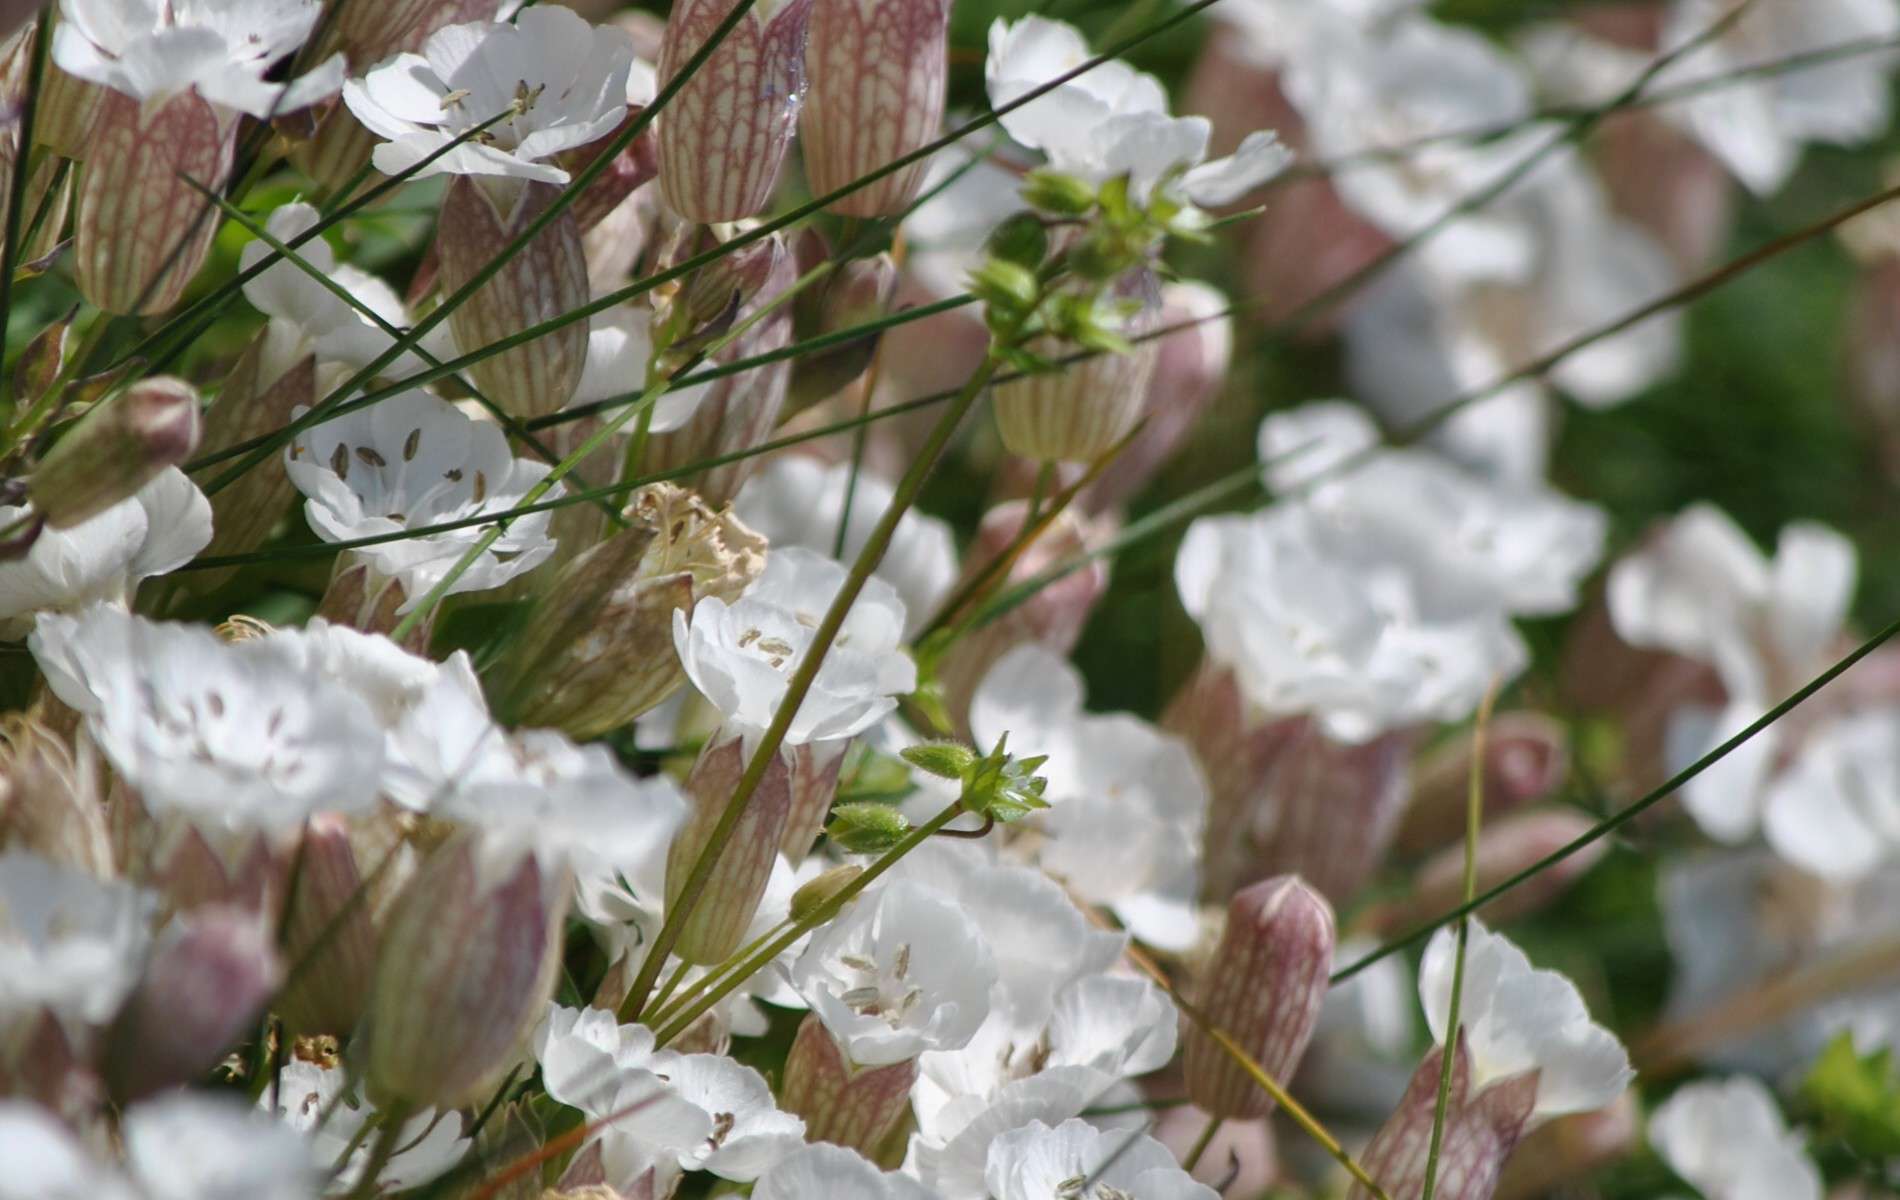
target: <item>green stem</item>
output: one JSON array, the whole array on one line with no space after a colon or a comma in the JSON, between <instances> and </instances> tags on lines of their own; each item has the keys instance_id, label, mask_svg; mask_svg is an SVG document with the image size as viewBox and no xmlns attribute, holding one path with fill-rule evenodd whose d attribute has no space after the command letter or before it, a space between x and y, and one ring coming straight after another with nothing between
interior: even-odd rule
<instances>
[{"instance_id":1,"label":"green stem","mask_svg":"<svg viewBox=\"0 0 1900 1200\"><path fill-rule=\"evenodd\" d=\"M1223 1123L1223 1119L1218 1114L1209 1117L1202 1132L1182 1162L1182 1169L1191 1174L1198 1165Z\"/></svg>"},{"instance_id":2,"label":"green stem","mask_svg":"<svg viewBox=\"0 0 1900 1200\"><path fill-rule=\"evenodd\" d=\"M651 1028L669 1020L695 998L723 982L731 972L742 967L752 955L785 927L786 922L781 922L748 943L668 1002L663 990L648 1007L644 1022ZM680 974L691 965L682 962Z\"/></svg>"},{"instance_id":3,"label":"green stem","mask_svg":"<svg viewBox=\"0 0 1900 1200\"><path fill-rule=\"evenodd\" d=\"M377 1179L396 1152L403 1125L408 1115L407 1105L393 1100L381 1113L379 1126L370 1152L364 1164L362 1174L347 1200L370 1200L379 1194Z\"/></svg>"},{"instance_id":4,"label":"green stem","mask_svg":"<svg viewBox=\"0 0 1900 1200\"><path fill-rule=\"evenodd\" d=\"M852 606L887 549L899 520L914 502L923 485L965 415L988 384L1000 361L994 349L952 402L896 488L893 500L871 533L788 682L786 692L738 784L687 877L637 975L623 1012L637 1018L644 1008L653 983L679 936L685 920L701 897L717 861L736 828L745 807L782 744L797 711L816 678L819 669Z\"/></svg>"},{"instance_id":5,"label":"green stem","mask_svg":"<svg viewBox=\"0 0 1900 1200\"><path fill-rule=\"evenodd\" d=\"M1448 1110L1452 1076L1462 1035L1461 1013L1470 917L1460 917L1456 932L1456 955L1446 1025L1446 1035L1420 1200L1432 1200L1435 1193L1444 1128ZM1482 821L1485 736L1497 689L1494 682L1481 701L1474 727L1468 790L1463 870L1463 898L1468 904L1477 891L1477 861L1479 834Z\"/></svg>"},{"instance_id":6,"label":"green stem","mask_svg":"<svg viewBox=\"0 0 1900 1200\"><path fill-rule=\"evenodd\" d=\"M27 188L36 166L32 140L49 53L53 5L42 6L33 35L34 45L27 76L25 97L17 129L11 132L16 140L14 168L8 193L3 245L0 249L0 341L9 323L14 276L23 246L20 237ZM11 386L4 380L0 380L0 395L8 396L7 411L11 409Z\"/></svg>"},{"instance_id":7,"label":"green stem","mask_svg":"<svg viewBox=\"0 0 1900 1200\"><path fill-rule=\"evenodd\" d=\"M828 922L849 902L914 849L964 813L960 800L951 803L925 823L912 829L901 841L843 887L753 954L718 984L655 1033L657 1045L663 1047L689 1029L693 1023L759 970L768 965L806 933Z\"/></svg>"}]
</instances>

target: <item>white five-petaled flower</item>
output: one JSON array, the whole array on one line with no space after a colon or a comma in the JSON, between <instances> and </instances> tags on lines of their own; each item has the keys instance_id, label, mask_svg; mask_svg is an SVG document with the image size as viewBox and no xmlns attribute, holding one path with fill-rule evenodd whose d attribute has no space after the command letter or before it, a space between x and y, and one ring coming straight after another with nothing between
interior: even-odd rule
<instances>
[{"instance_id":1,"label":"white five-petaled flower","mask_svg":"<svg viewBox=\"0 0 1900 1200\"><path fill-rule=\"evenodd\" d=\"M1474 919L1469 927L1459 1019L1471 1060L1471 1095L1495 1082L1531 1071L1539 1073L1532 1119L1594 1110L1613 1102L1627 1087L1633 1075L1626 1052L1613 1033L1591 1021L1582 996L1570 980L1556 971L1534 969L1519 947ZM1458 950L1454 931L1441 928L1428 945L1420 968L1419 992L1433 1037L1441 1045L1447 1041L1451 992Z\"/></svg>"},{"instance_id":2,"label":"white five-petaled flower","mask_svg":"<svg viewBox=\"0 0 1900 1200\"><path fill-rule=\"evenodd\" d=\"M825 1143L816 1143L794 1150L760 1178L752 1193L754 1200L916 1200L934 1200L931 1192L905 1175L883 1172L852 1150Z\"/></svg>"},{"instance_id":3,"label":"white five-petaled flower","mask_svg":"<svg viewBox=\"0 0 1900 1200\"><path fill-rule=\"evenodd\" d=\"M695 606L690 623L682 610L674 613L674 644L694 685L733 727L761 731L771 723L792 675L812 643L815 630L846 579L846 568L827 557L798 547L771 550L762 576L733 605L708 595ZM915 665L901 647L905 621L905 605L891 586L875 578L867 580L827 654L785 737L789 746L853 737L896 708L896 698L916 687Z\"/></svg>"},{"instance_id":4,"label":"white five-petaled flower","mask_svg":"<svg viewBox=\"0 0 1900 1200\"><path fill-rule=\"evenodd\" d=\"M1744 1074L1725 1079L1698 1081L1678 1090L1652 1114L1647 1130L1650 1143L1677 1174L1695 1186L1707 1200L1818 1200L1823 1194L1821 1175L1806 1152L1803 1135L1788 1129L1771 1091L1759 1081Z\"/></svg>"},{"instance_id":5,"label":"white five-petaled flower","mask_svg":"<svg viewBox=\"0 0 1900 1200\"><path fill-rule=\"evenodd\" d=\"M987 1017L995 972L986 940L968 914L953 899L920 884L899 879L860 901L817 933L792 968L792 982L854 1064L880 1067L912 1059L926 1051L959 1049L968 1042Z\"/></svg>"},{"instance_id":6,"label":"white five-petaled flower","mask_svg":"<svg viewBox=\"0 0 1900 1200\"><path fill-rule=\"evenodd\" d=\"M68 529L43 528L25 557L0 564L0 635L24 636L36 611L72 611L98 600L126 606L143 579L172 571L189 561L208 544L212 531L211 509L201 490L181 471L169 467L131 497ZM0 525L8 525L27 514L25 506L0 506Z\"/></svg>"},{"instance_id":7,"label":"white five-petaled flower","mask_svg":"<svg viewBox=\"0 0 1900 1200\"><path fill-rule=\"evenodd\" d=\"M1291 157L1273 134L1262 130L1249 134L1230 158L1206 160L1211 125L1204 117L1172 117L1160 81L1117 60L1109 60L1000 117L1008 134L1023 145L1044 151L1054 169L1097 182L1128 174L1133 194L1144 200L1157 185L1173 188L1194 204L1213 206L1234 202L1278 173ZM1033 15L1012 23L999 18L990 28L985 74L991 104L999 109L1084 64L1091 56L1082 34L1072 26Z\"/></svg>"},{"instance_id":8,"label":"white five-petaled flower","mask_svg":"<svg viewBox=\"0 0 1900 1200\"><path fill-rule=\"evenodd\" d=\"M209 829L276 830L294 827L315 811L354 811L374 802L382 769L384 737L368 704L344 686L311 672L306 644L294 637L266 636L229 644L205 627L151 622L106 606L95 606L76 616L43 614L28 643L55 694L78 712L108 760L154 815L178 814Z\"/></svg>"},{"instance_id":9,"label":"white five-petaled flower","mask_svg":"<svg viewBox=\"0 0 1900 1200\"><path fill-rule=\"evenodd\" d=\"M139 976L151 935L149 926L156 899L124 883L101 880L22 851L0 853L0 1032L47 1009L75 1026L98 1025L109 1020Z\"/></svg>"},{"instance_id":10,"label":"white five-petaled flower","mask_svg":"<svg viewBox=\"0 0 1900 1200\"><path fill-rule=\"evenodd\" d=\"M509 114L441 155L419 172L501 176L565 184L570 174L547 160L561 152L584 146L610 133L626 116L634 59L629 35L613 26L593 26L568 9L548 5L524 10L513 23L483 22L449 26L431 35L418 53L402 53L343 85L344 102L369 131L387 140L374 151L376 169L390 175L411 168L493 117Z\"/></svg>"},{"instance_id":11,"label":"white five-petaled flower","mask_svg":"<svg viewBox=\"0 0 1900 1200\"><path fill-rule=\"evenodd\" d=\"M1795 762L1766 788L1762 828L1767 842L1778 854L1810 873L1838 881L1860 880L1900 852L1900 707L1883 707L1831 720L1805 739Z\"/></svg>"},{"instance_id":12,"label":"white five-petaled flower","mask_svg":"<svg viewBox=\"0 0 1900 1200\"><path fill-rule=\"evenodd\" d=\"M451 404L422 391L407 391L303 431L285 451L290 479L307 498L304 512L313 531L330 542L404 531L512 509L551 470L548 465L512 457L500 428L468 417ZM362 547L356 550L382 575L401 580L405 590L404 612L416 605L484 534L487 527L476 525ZM516 517L450 589L450 594L495 588L542 563L556 547L548 531L550 516L546 511ZM564 488L558 484L545 495L557 498Z\"/></svg>"},{"instance_id":13,"label":"white five-petaled flower","mask_svg":"<svg viewBox=\"0 0 1900 1200\"><path fill-rule=\"evenodd\" d=\"M1697 504L1672 520L1649 544L1618 563L1609 576L1608 604L1617 635L1633 646L1667 651L1714 668L1726 694L1723 708L1686 707L1672 716L1667 733L1672 767L1687 764L1743 729L1817 670L1829 646L1842 632L1856 580L1854 546L1834 530L1806 521L1784 526L1773 559L1767 559L1727 516L1711 505ZM1779 725L1771 725L1690 781L1683 790L1685 805L1706 834L1732 845L1756 830L1766 781L1783 738Z\"/></svg>"},{"instance_id":14,"label":"white five-petaled flower","mask_svg":"<svg viewBox=\"0 0 1900 1200\"><path fill-rule=\"evenodd\" d=\"M1040 773L1048 782L1044 797L1052 807L1034 818L1047 839L1037 839L1036 862L1084 901L1109 907L1137 938L1163 949L1185 951L1198 936L1199 849L1208 802L1206 783L1189 747L1131 714L1085 714L1082 677L1066 660L1030 642L1005 654L990 671L972 699L969 723L979 745L992 745L1007 731L1013 744L1050 756Z\"/></svg>"},{"instance_id":15,"label":"white five-petaled flower","mask_svg":"<svg viewBox=\"0 0 1900 1200\"><path fill-rule=\"evenodd\" d=\"M828 555L837 542L843 521L842 558L848 562L860 552L877 521L890 506L895 492L889 483L868 472L854 473L847 463L826 466L806 455L777 455L745 484L733 502L734 514L776 548L799 546ZM914 634L955 582L958 568L954 539L948 523L912 509L901 517L874 576L890 584L903 600L908 618L907 632ZM848 521L844 516L847 495L851 501Z\"/></svg>"},{"instance_id":16,"label":"white five-petaled flower","mask_svg":"<svg viewBox=\"0 0 1900 1200\"><path fill-rule=\"evenodd\" d=\"M273 82L264 78L273 65L305 43L323 8L319 0L60 0L61 20L54 32L53 60L68 73L115 90L149 105L192 89L211 104L264 119L303 108L335 93L344 81L344 55L335 54L292 82Z\"/></svg>"},{"instance_id":17,"label":"white five-petaled flower","mask_svg":"<svg viewBox=\"0 0 1900 1200\"><path fill-rule=\"evenodd\" d=\"M1074 1117L1052 1128L1036 1119L997 1138L989 1147L985 1175L990 1195L997 1200L1124 1200L1217 1200L1218 1192L1192 1179L1165 1146L1138 1130L1106 1130Z\"/></svg>"}]
</instances>

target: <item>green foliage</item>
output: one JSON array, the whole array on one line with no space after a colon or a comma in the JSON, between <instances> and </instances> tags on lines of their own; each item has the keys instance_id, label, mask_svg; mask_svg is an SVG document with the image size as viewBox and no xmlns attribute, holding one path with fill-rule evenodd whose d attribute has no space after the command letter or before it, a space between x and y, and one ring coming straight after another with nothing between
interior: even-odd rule
<instances>
[{"instance_id":1,"label":"green foliage","mask_svg":"<svg viewBox=\"0 0 1900 1200\"><path fill-rule=\"evenodd\" d=\"M1815 1127L1845 1143L1852 1152L1865 1159L1882 1160L1900 1158L1900 1075L1896 1074L1892 1050L1886 1047L1865 1055L1857 1051L1851 1033L1843 1030L1827 1045L1801 1085L1799 1096Z\"/></svg>"},{"instance_id":2,"label":"green foliage","mask_svg":"<svg viewBox=\"0 0 1900 1200\"><path fill-rule=\"evenodd\" d=\"M872 802L851 802L835 806L826 833L831 840L850 853L880 854L895 847L911 829L909 821L896 809L888 805Z\"/></svg>"}]
</instances>

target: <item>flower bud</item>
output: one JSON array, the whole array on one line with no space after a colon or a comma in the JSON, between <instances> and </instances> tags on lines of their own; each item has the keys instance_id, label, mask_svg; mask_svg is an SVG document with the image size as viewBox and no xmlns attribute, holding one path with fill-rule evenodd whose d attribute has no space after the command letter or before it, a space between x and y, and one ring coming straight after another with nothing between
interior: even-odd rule
<instances>
[{"instance_id":1,"label":"flower bud","mask_svg":"<svg viewBox=\"0 0 1900 1200\"><path fill-rule=\"evenodd\" d=\"M267 919L261 914L214 905L178 918L162 933L141 981L125 1003L108 1034L104 1074L114 1101L123 1104L196 1079L251 1030L283 976L284 966L278 956Z\"/></svg>"},{"instance_id":2,"label":"flower bud","mask_svg":"<svg viewBox=\"0 0 1900 1200\"><path fill-rule=\"evenodd\" d=\"M1501 815L1551 795L1562 782L1568 767L1568 734L1563 724L1539 713L1515 712L1493 716L1483 738L1484 762L1481 778L1486 819ZM1397 838L1398 848L1407 853L1426 853L1459 841L1463 836L1470 788L1472 738L1459 737L1423 756L1412 770L1412 797Z\"/></svg>"},{"instance_id":3,"label":"flower bud","mask_svg":"<svg viewBox=\"0 0 1900 1200\"><path fill-rule=\"evenodd\" d=\"M688 276L677 303L684 309L684 323L693 332L720 322L722 331L734 323L736 302L741 306L750 303L772 284L784 258L791 252L783 238L772 236L737 246Z\"/></svg>"},{"instance_id":4,"label":"flower bud","mask_svg":"<svg viewBox=\"0 0 1900 1200\"><path fill-rule=\"evenodd\" d=\"M1491 1200L1505 1161L1518 1142L1536 1099L1538 1072L1530 1071L1494 1082L1473 1095L1470 1091L1470 1058L1460 1038L1452 1068L1434 1195L1442 1200ZM1421 1061L1396 1109L1361 1154L1359 1162L1392 1200L1418 1200L1422 1195L1442 1069L1443 1048L1435 1048ZM1371 1192L1362 1185L1354 1185L1348 1200L1370 1200Z\"/></svg>"},{"instance_id":5,"label":"flower bud","mask_svg":"<svg viewBox=\"0 0 1900 1200\"><path fill-rule=\"evenodd\" d=\"M106 312L123 315L159 314L173 307L208 256L221 219L217 208L198 188L217 193L223 188L233 163L236 123L190 89L159 103L146 104L114 90L104 96L80 175L74 271L84 298Z\"/></svg>"},{"instance_id":6,"label":"flower bud","mask_svg":"<svg viewBox=\"0 0 1900 1200\"><path fill-rule=\"evenodd\" d=\"M1130 444L1111 461L1082 498L1089 511L1099 512L1120 506L1140 491L1164 464L1177 453L1224 382L1232 355L1233 331L1226 298L1208 286L1187 280L1165 286L1156 327L1185 326L1156 339L1157 364L1143 404L1145 422Z\"/></svg>"},{"instance_id":7,"label":"flower bud","mask_svg":"<svg viewBox=\"0 0 1900 1200\"><path fill-rule=\"evenodd\" d=\"M594 180L577 197L570 208L584 236L615 211L637 190L655 178L658 172L658 148L656 135L648 128L621 149ZM639 114L640 109L630 108L626 120L612 132L593 142L557 156L557 162L576 178L596 160Z\"/></svg>"},{"instance_id":8,"label":"flower bud","mask_svg":"<svg viewBox=\"0 0 1900 1200\"><path fill-rule=\"evenodd\" d=\"M889 311L897 281L896 267L888 253L847 263L836 272L820 298L812 328L800 331L801 337L828 334L856 328L884 316ZM792 385L795 407L802 408L838 393L860 377L870 366L881 338L878 333L868 333L794 361Z\"/></svg>"},{"instance_id":9,"label":"flower bud","mask_svg":"<svg viewBox=\"0 0 1900 1200\"><path fill-rule=\"evenodd\" d=\"M487 861L477 835L458 834L431 853L395 903L378 957L367 1018L369 1087L380 1103L398 1101L414 1107L455 1108L481 1097L515 1063L526 1035L544 1014L553 985L570 882L561 872L546 873L531 854L505 862Z\"/></svg>"},{"instance_id":10,"label":"flower bud","mask_svg":"<svg viewBox=\"0 0 1900 1200\"><path fill-rule=\"evenodd\" d=\"M1589 831L1594 823L1577 812L1556 809L1511 815L1486 826L1479 834L1476 859L1477 890L1482 893L1523 871ZM1411 896L1381 913L1376 923L1389 933L1408 928L1424 915L1449 911L1463 900L1464 846L1445 846L1416 872ZM1570 888L1601 859L1608 846L1598 840L1532 876L1477 911L1490 924L1503 923L1542 909Z\"/></svg>"},{"instance_id":11,"label":"flower bud","mask_svg":"<svg viewBox=\"0 0 1900 1200\"><path fill-rule=\"evenodd\" d=\"M863 874L863 868L853 865L843 865L826 871L802 885L795 891L790 903L789 916L794 921L802 921L811 917L817 910Z\"/></svg>"},{"instance_id":12,"label":"flower bud","mask_svg":"<svg viewBox=\"0 0 1900 1200\"><path fill-rule=\"evenodd\" d=\"M31 173L25 186L18 230L24 240L34 216L44 208L46 214L37 232L16 248L15 263L24 265L52 252L59 245L71 195L71 171L61 171L54 155L40 155L37 162L20 147L17 116L23 106L38 27L26 29L6 47L0 47L0 104L9 115L8 128L0 132L0 222L4 222L10 201L13 176L24 164ZM44 113L44 90L48 81L42 80L42 117ZM54 74L49 61L47 75Z\"/></svg>"},{"instance_id":13,"label":"flower bud","mask_svg":"<svg viewBox=\"0 0 1900 1200\"><path fill-rule=\"evenodd\" d=\"M49 56L43 80L41 100L33 131L34 141L64 158L82 162L89 156L94 128L108 92L106 88L72 75L59 67Z\"/></svg>"},{"instance_id":14,"label":"flower bud","mask_svg":"<svg viewBox=\"0 0 1900 1200\"><path fill-rule=\"evenodd\" d=\"M200 431L199 398L192 386L171 376L155 376L141 381L87 412L39 463L26 485L29 496L55 530L78 524L135 494L167 467L185 460L197 445Z\"/></svg>"},{"instance_id":15,"label":"flower bud","mask_svg":"<svg viewBox=\"0 0 1900 1200\"><path fill-rule=\"evenodd\" d=\"M1288 722L1271 720L1257 713L1241 694L1234 671L1206 658L1170 703L1160 723L1165 730L1185 740L1194 751L1208 782L1209 806L1206 827L1210 832L1202 849L1202 898L1211 901L1230 895L1247 882L1253 869L1254 843L1244 832L1259 795L1263 792L1276 752L1291 730Z\"/></svg>"},{"instance_id":16,"label":"flower bud","mask_svg":"<svg viewBox=\"0 0 1900 1200\"><path fill-rule=\"evenodd\" d=\"M1214 1028L1231 1037L1277 1084L1289 1082L1314 1032L1329 980L1335 940L1333 911L1324 899L1296 877L1281 876L1254 884L1236 893L1229 905L1226 925L1214 958L1209 962L1197 1007ZM1192 1021L1183 1019L1184 1069L1188 1091L1197 1106L1216 1116L1250 1118L1265 1115L1272 1107L1271 1099L1219 1044Z\"/></svg>"},{"instance_id":17,"label":"flower bud","mask_svg":"<svg viewBox=\"0 0 1900 1200\"><path fill-rule=\"evenodd\" d=\"M808 1014L801 1023L784 1065L779 1104L783 1110L804 1119L806 1141L833 1143L869 1156L910 1109L910 1091L917 1078L917 1059L911 1058L884 1066L866 1067L852 1063L816 1014Z\"/></svg>"},{"instance_id":18,"label":"flower bud","mask_svg":"<svg viewBox=\"0 0 1900 1200\"><path fill-rule=\"evenodd\" d=\"M270 362L270 330L261 330L242 354L204 417L203 453L213 454L287 426L298 408L312 406L317 400L317 364L313 355L305 355L272 377L276 364ZM270 455L210 497L213 535L203 554L209 556L244 553L259 549L297 495L279 455ZM222 568L184 576L198 589L209 592L233 576L237 568Z\"/></svg>"},{"instance_id":19,"label":"flower bud","mask_svg":"<svg viewBox=\"0 0 1900 1200\"><path fill-rule=\"evenodd\" d=\"M990 668L1013 647L1032 640L1065 657L1075 645L1089 616L1107 586L1107 568L1095 560L1050 583L1013 608L985 624L971 627L956 639L937 666L945 707L964 735L969 700ZM1065 511L1017 556L993 594L998 595L1056 565L1065 564L1086 550L1088 528L1080 519ZM1009 549L1023 529L1028 509L1024 502L1012 502L997 506L984 517L967 552L959 588L973 580ZM970 613L950 613L952 625Z\"/></svg>"},{"instance_id":20,"label":"flower bud","mask_svg":"<svg viewBox=\"0 0 1900 1200\"><path fill-rule=\"evenodd\" d=\"M802 862L823 830L837 792L840 771L850 738L817 743L806 743L791 748L791 801L780 846L781 850L793 865Z\"/></svg>"},{"instance_id":21,"label":"flower bud","mask_svg":"<svg viewBox=\"0 0 1900 1200\"><path fill-rule=\"evenodd\" d=\"M777 858L791 804L791 764L789 754L775 753L714 864L703 891L683 925L673 953L689 962L709 965L723 960L737 950L758 909ZM690 809L668 852L666 870L666 902L669 909L674 905L745 771L750 755L745 736L723 729L710 738L693 765L685 784Z\"/></svg>"},{"instance_id":22,"label":"flower bud","mask_svg":"<svg viewBox=\"0 0 1900 1200\"><path fill-rule=\"evenodd\" d=\"M459 350L470 354L584 305L589 299L586 263L578 224L571 208L558 215L448 317ZM497 257L562 192L560 186L540 181L513 181L492 187L476 177L458 175L451 180L443 200L435 245L443 294L454 294ZM467 369L476 385L513 415L526 418L550 415L569 403L585 366L589 321L582 319L484 359Z\"/></svg>"},{"instance_id":23,"label":"flower bud","mask_svg":"<svg viewBox=\"0 0 1900 1200\"><path fill-rule=\"evenodd\" d=\"M75 753L47 727L25 716L14 716L0 730L0 848L26 849L44 858L104 879L115 873L95 759L85 741Z\"/></svg>"},{"instance_id":24,"label":"flower bud","mask_svg":"<svg viewBox=\"0 0 1900 1200\"><path fill-rule=\"evenodd\" d=\"M180 913L213 906L229 906L257 914L275 906L269 903L282 866L263 835L208 838L195 824L167 828L127 873L141 879L165 898L167 912ZM120 804L116 796L114 807L125 815L117 817L113 832L121 837L136 810L133 804ZM140 832L149 832L149 820L134 826Z\"/></svg>"},{"instance_id":25,"label":"flower bud","mask_svg":"<svg viewBox=\"0 0 1900 1200\"><path fill-rule=\"evenodd\" d=\"M675 95L657 122L660 151L660 180L667 203L682 216L699 223L731 221L757 214L769 204L805 93L805 52L807 25L813 0L758 0ZM735 0L679 0L669 15L658 68L662 89L679 73L731 11Z\"/></svg>"},{"instance_id":26,"label":"flower bud","mask_svg":"<svg viewBox=\"0 0 1900 1200\"><path fill-rule=\"evenodd\" d=\"M810 85L800 124L800 143L808 185L815 195L825 195L924 146L938 134L945 98L949 0L813 0L805 59ZM922 159L829 205L829 211L845 216L868 218L899 212L916 193L926 164Z\"/></svg>"},{"instance_id":27,"label":"flower bud","mask_svg":"<svg viewBox=\"0 0 1900 1200\"><path fill-rule=\"evenodd\" d=\"M1278 747L1262 794L1258 797L1252 825L1258 851L1253 870L1260 875L1297 874L1336 904L1351 898L1384 860L1407 800L1410 735L1403 732L1388 733L1358 746L1334 742L1311 720L1298 718ZM1210 829L1209 837L1234 836L1237 831Z\"/></svg>"},{"instance_id":28,"label":"flower bud","mask_svg":"<svg viewBox=\"0 0 1900 1200\"><path fill-rule=\"evenodd\" d=\"M1108 452L1132 430L1140 419L1159 353L1154 340L1137 341L1127 353L1101 352L997 385L991 393L997 424L1007 450L1027 458L1048 461L1091 461ZM1159 326L1159 307L1153 274L1143 271L1126 274L1114 290L1120 298L1136 300L1141 306L1118 332L1132 340ZM1026 348L1052 362L1084 351L1082 346L1066 339L1044 336L1032 339Z\"/></svg>"},{"instance_id":29,"label":"flower bud","mask_svg":"<svg viewBox=\"0 0 1900 1200\"><path fill-rule=\"evenodd\" d=\"M757 446L776 428L787 394L791 363L781 360L709 383L692 416L680 428L649 437L643 474L674 470ZM774 308L713 357L715 362L728 362L784 348L791 342L792 320L789 307L774 302L797 278L791 255L781 251L771 255L766 282L749 296L733 318L736 325L772 304ZM710 505L724 504L732 498L757 466L757 455L706 470L695 479L683 479Z\"/></svg>"},{"instance_id":30,"label":"flower bud","mask_svg":"<svg viewBox=\"0 0 1900 1200\"><path fill-rule=\"evenodd\" d=\"M294 892L287 897L284 950L297 971L275 1006L290 1028L304 1034L348 1035L362 1017L374 975L379 938L393 902L414 866L395 822L381 814L351 822L335 814L318 814L305 825Z\"/></svg>"},{"instance_id":31,"label":"flower bud","mask_svg":"<svg viewBox=\"0 0 1900 1200\"><path fill-rule=\"evenodd\" d=\"M691 492L664 482L640 490L623 514L630 525L567 563L530 610L522 630L498 662L489 680L494 706L513 724L556 727L576 738L591 738L622 726L656 706L686 679L672 642L672 612L688 610L705 595L732 602L763 569L765 542L725 509L715 511Z\"/></svg>"}]
</instances>

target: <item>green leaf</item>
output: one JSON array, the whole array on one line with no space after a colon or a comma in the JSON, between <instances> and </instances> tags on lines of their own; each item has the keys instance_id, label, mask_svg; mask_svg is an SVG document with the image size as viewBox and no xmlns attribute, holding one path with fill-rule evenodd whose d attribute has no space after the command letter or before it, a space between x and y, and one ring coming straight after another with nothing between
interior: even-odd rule
<instances>
[{"instance_id":1,"label":"green leaf","mask_svg":"<svg viewBox=\"0 0 1900 1200\"><path fill-rule=\"evenodd\" d=\"M1830 1041L1801 1085L1800 1098L1812 1115L1815 1124L1845 1142L1856 1153L1871 1159L1886 1159L1900 1156L1900 1079L1896 1078L1891 1050L1884 1048L1865 1055L1857 1053L1850 1032L1843 1031Z\"/></svg>"},{"instance_id":2,"label":"green leaf","mask_svg":"<svg viewBox=\"0 0 1900 1200\"><path fill-rule=\"evenodd\" d=\"M967 770L977 762L977 755L971 748L954 742L927 742L902 749L899 753L905 761L934 776L949 779L961 779Z\"/></svg>"}]
</instances>

